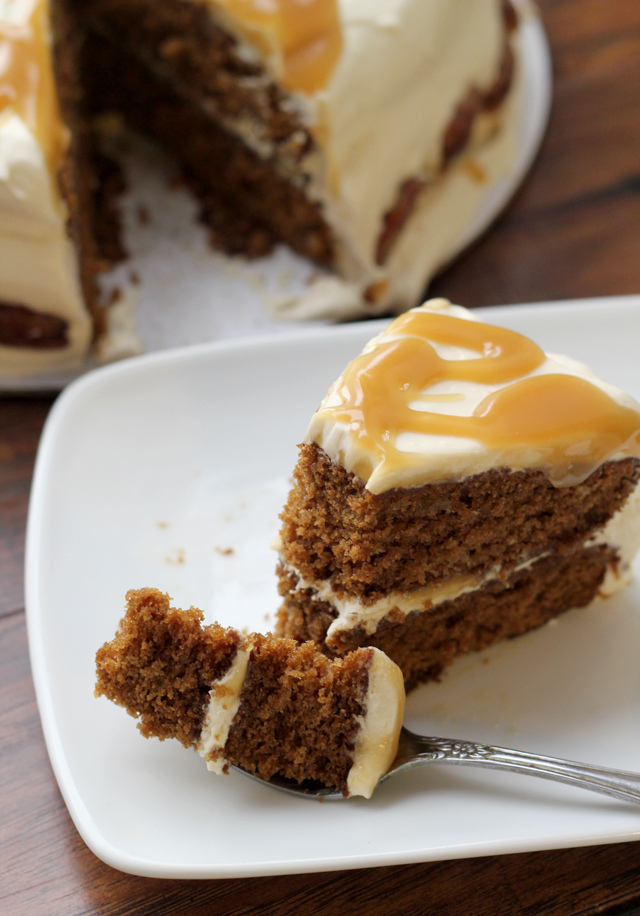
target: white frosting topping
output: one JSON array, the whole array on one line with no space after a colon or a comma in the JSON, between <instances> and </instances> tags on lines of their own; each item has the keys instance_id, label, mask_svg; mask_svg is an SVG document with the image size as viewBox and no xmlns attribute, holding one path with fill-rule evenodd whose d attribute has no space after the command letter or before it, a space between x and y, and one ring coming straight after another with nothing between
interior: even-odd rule
<instances>
[{"instance_id":1,"label":"white frosting topping","mask_svg":"<svg viewBox=\"0 0 640 916\"><path fill-rule=\"evenodd\" d=\"M511 447L500 449L489 447L480 441L458 435L440 435L401 431L395 442L397 452L419 457L419 462L386 466L380 459L363 482L374 495L396 487L414 487L438 479L459 479L494 468L511 467L525 468L539 466L542 452L534 448ZM341 375L332 386L311 420L306 440L316 442L330 458L356 474L362 466L371 467L372 454L362 445L362 437L353 431L348 420L338 419L335 412L345 402L344 381ZM484 384L472 381L444 380L430 385L422 394L421 400L410 404L411 409L451 417L471 417L478 405L490 395L505 388L505 384ZM638 411L640 407L633 399L617 388L602 381L586 366L566 356L546 354L544 361L523 378L551 375L564 375L581 378L602 390L619 405ZM470 321L478 320L470 311L437 298L411 312L435 312ZM479 355L474 351L430 341L439 356L446 361L467 360ZM400 339L393 325L369 342L362 353L371 353L384 344ZM624 453L638 453L637 442L635 449ZM576 445L577 459L581 445Z\"/></svg>"},{"instance_id":2,"label":"white frosting topping","mask_svg":"<svg viewBox=\"0 0 640 916\"><path fill-rule=\"evenodd\" d=\"M516 98L512 97L505 102L500 130L485 142L457 160L438 178L425 187L418 197L413 210L383 267L373 266L363 267L362 259L348 262L343 251L342 277L319 272L310 280L308 290L296 298L283 296L273 307L274 314L288 320L339 320L399 312L419 302L429 281L463 246L461 242L477 215L488 189L503 181L513 162L518 112ZM380 292L375 302L364 301L362 293L371 282Z\"/></svg>"},{"instance_id":3,"label":"white frosting topping","mask_svg":"<svg viewBox=\"0 0 640 916\"><path fill-rule=\"evenodd\" d=\"M347 781L348 795L357 795L369 798L381 778L388 770L397 752L398 740L404 714L405 696L403 677L400 668L378 649L372 648L373 658L370 664L365 714L362 718L360 731L356 741L352 764Z\"/></svg>"},{"instance_id":4,"label":"white frosting topping","mask_svg":"<svg viewBox=\"0 0 640 916\"><path fill-rule=\"evenodd\" d=\"M487 90L497 76L503 50L505 33L500 4L493 0L386 0L341 0L340 9L344 39L343 55L326 90L318 95L317 119L328 134L323 148L329 169L329 196L324 200L331 217L348 235L354 254L373 270L376 244L384 214L394 205L401 183L410 176L431 177L440 169L443 134L460 102L472 88Z\"/></svg>"},{"instance_id":5,"label":"white frosting topping","mask_svg":"<svg viewBox=\"0 0 640 916\"><path fill-rule=\"evenodd\" d=\"M56 316L68 322L68 345L63 348L38 350L26 347L0 346L0 374L13 376L28 373L67 369L79 363L88 347L91 336L91 321L84 305L78 277L77 257L66 231L67 213L38 138L16 110L6 106L0 112L0 301ZM20 26L28 22L34 4L3 1L0 5L0 25Z\"/></svg>"},{"instance_id":6,"label":"white frosting topping","mask_svg":"<svg viewBox=\"0 0 640 916\"><path fill-rule=\"evenodd\" d=\"M211 687L209 703L197 751L205 759L208 769L221 775L229 764L222 754L232 724L240 704L240 696L246 675L251 649L247 649L239 649L232 664L224 676L215 682Z\"/></svg>"},{"instance_id":7,"label":"white frosting topping","mask_svg":"<svg viewBox=\"0 0 640 916\"><path fill-rule=\"evenodd\" d=\"M627 585L632 577L632 562L640 549L640 481L636 486L624 504L601 530L595 534L585 546L609 545L616 548L618 557L617 563L608 567L604 580L600 587L600 596L606 598Z\"/></svg>"}]
</instances>

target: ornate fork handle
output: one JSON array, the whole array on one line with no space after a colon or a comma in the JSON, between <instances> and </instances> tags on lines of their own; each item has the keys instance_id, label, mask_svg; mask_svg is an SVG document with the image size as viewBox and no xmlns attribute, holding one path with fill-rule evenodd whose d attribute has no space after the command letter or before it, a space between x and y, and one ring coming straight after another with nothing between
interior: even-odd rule
<instances>
[{"instance_id":1,"label":"ornate fork handle","mask_svg":"<svg viewBox=\"0 0 640 916\"><path fill-rule=\"evenodd\" d=\"M532 775L587 789L619 799L640 803L640 774L621 771L533 754L527 752L465 741L419 736L404 729L401 738L400 751L391 772L429 763L466 764Z\"/></svg>"}]
</instances>

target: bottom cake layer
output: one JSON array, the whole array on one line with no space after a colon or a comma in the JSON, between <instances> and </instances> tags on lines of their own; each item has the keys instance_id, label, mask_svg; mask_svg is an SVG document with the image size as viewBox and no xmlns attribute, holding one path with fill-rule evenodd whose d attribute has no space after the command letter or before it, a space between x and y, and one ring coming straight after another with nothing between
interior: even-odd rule
<instances>
[{"instance_id":1,"label":"bottom cake layer","mask_svg":"<svg viewBox=\"0 0 640 916\"><path fill-rule=\"evenodd\" d=\"M373 633L367 633L363 627L328 632L339 613L331 604L318 598L313 589L297 587L297 575L280 568L280 590L285 599L279 613L277 631L279 635L302 641L311 639L329 656L341 656L360 646L378 647L402 669L407 689L435 678L459 655L483 649L505 638L522 634L573 608L584 607L599 595L607 571L616 567L616 552L609 547L598 546L583 549L568 555L554 554L513 572L504 581L496 577L481 587L426 609L405 614L393 609L382 619Z\"/></svg>"}]
</instances>

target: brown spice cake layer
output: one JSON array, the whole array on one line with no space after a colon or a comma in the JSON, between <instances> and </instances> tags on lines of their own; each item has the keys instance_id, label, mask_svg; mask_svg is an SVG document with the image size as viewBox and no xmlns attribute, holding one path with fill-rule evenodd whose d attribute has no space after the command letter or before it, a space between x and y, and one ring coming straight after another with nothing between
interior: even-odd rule
<instances>
[{"instance_id":1,"label":"brown spice cake layer","mask_svg":"<svg viewBox=\"0 0 640 916\"><path fill-rule=\"evenodd\" d=\"M321 655L313 644L254 634L249 639L253 646L240 702L223 753L228 762L268 779L277 774L300 781L311 779L344 791L366 696L372 651L364 648L334 662ZM96 696L104 695L141 720L138 726L145 737L176 738L189 748L198 745L213 682L225 674L245 640L236 630L202 625L203 613L197 609L183 610L171 608L169 598L155 589L141 589L127 594L127 611L115 638L98 650Z\"/></svg>"},{"instance_id":2,"label":"brown spice cake layer","mask_svg":"<svg viewBox=\"0 0 640 916\"><path fill-rule=\"evenodd\" d=\"M574 487L554 488L540 471L491 470L458 482L431 484L415 490L395 489L373 496L356 477L331 461L316 444L303 444L294 474L294 484L281 517L282 559L307 582L329 580L338 596L349 595L369 604L392 591L409 592L429 584L461 575L483 575L489 568L508 568L550 550L565 555L577 549L591 532L603 526L630 494L640 475L640 461L632 458L605 464L582 483Z\"/></svg>"},{"instance_id":3,"label":"brown spice cake layer","mask_svg":"<svg viewBox=\"0 0 640 916\"><path fill-rule=\"evenodd\" d=\"M40 312L36 312L20 304L0 301L0 344L6 346L15 346L28 347L32 349L54 349L66 347L68 341L67 332L69 323L57 316Z\"/></svg>"},{"instance_id":4,"label":"brown spice cake layer","mask_svg":"<svg viewBox=\"0 0 640 916\"><path fill-rule=\"evenodd\" d=\"M294 250L320 264L331 264L334 256L332 235L321 216L319 204L307 199L304 191L276 173L272 159L262 159L211 118L208 112L177 93L173 84L153 76L144 63L114 43L99 36L90 36L84 44L86 83L95 111L117 111L132 128L156 140L165 151L179 162L189 183L202 203L202 218L212 224L216 234L214 241L230 253L242 253L252 256L262 255L278 241L284 241ZM126 74L126 81L121 82L107 77L113 73Z\"/></svg>"},{"instance_id":5,"label":"brown spice cake layer","mask_svg":"<svg viewBox=\"0 0 640 916\"><path fill-rule=\"evenodd\" d=\"M340 655L362 645L377 647L387 654L403 671L406 690L435 677L459 655L481 650L508 637L514 637L541 625L569 609L583 607L596 597L608 565L615 562L615 552L609 548L595 547L570 554L545 557L532 566L515 573L506 581L494 580L479 590L439 604L424 612L413 612L404 617L396 612L382 621L374 634L368 634L361 628L338 632L327 646L327 630L337 615L335 609L325 602L315 600L311 591L295 591L296 576L281 577L281 589L285 599L279 613L278 633L299 640L311 639L330 656Z\"/></svg>"},{"instance_id":6,"label":"brown spice cake layer","mask_svg":"<svg viewBox=\"0 0 640 916\"><path fill-rule=\"evenodd\" d=\"M268 635L257 637L246 678L243 702L229 734L224 753L230 762L267 779L277 773L299 781L311 779L345 791L356 739L365 707L371 650L359 648L342 659L331 662L310 641L302 644Z\"/></svg>"},{"instance_id":7,"label":"brown spice cake layer","mask_svg":"<svg viewBox=\"0 0 640 916\"><path fill-rule=\"evenodd\" d=\"M83 104L85 94L81 69L82 35L74 23L66 0L59 0L51 5L51 21L53 41L53 61L58 97L62 119L70 133L70 142L57 177L61 194L69 213L67 230L77 252L82 294L94 320L96 333L103 329L104 317L99 298L97 279L100 273L125 256L120 237L120 223L116 200L124 186L121 172L113 161L99 152L97 140Z\"/></svg>"},{"instance_id":8,"label":"brown spice cake layer","mask_svg":"<svg viewBox=\"0 0 640 916\"><path fill-rule=\"evenodd\" d=\"M203 217L214 226L214 241L228 251L260 256L280 239L319 264L330 264L333 259L333 239L320 214L318 204L307 199L304 190L307 180L302 162L314 147L314 142L283 93L261 68L238 55L236 40L213 23L204 5L172 0L159 4L145 0L136 5L112 0L95 0L75 5L79 23L88 30L85 40L85 82L94 110L116 110L123 115L131 127L149 135L180 162L203 203ZM264 158L255 154L224 127L224 120L239 117L270 151Z\"/></svg>"},{"instance_id":9,"label":"brown spice cake layer","mask_svg":"<svg viewBox=\"0 0 640 916\"><path fill-rule=\"evenodd\" d=\"M237 40L212 19L208 5L180 0L138 0L134 3L123 0L69 0L79 24L89 31L104 37L128 51L129 55L142 61L149 76L174 87L177 94L193 105L205 107L210 115L219 120L241 117L270 145L277 149L280 168L289 171L292 177L301 180L297 168L301 160L314 146L313 137L301 122L288 96L266 73L257 61L249 60L239 47ZM111 82L121 81L121 91L128 92L126 74L113 73Z\"/></svg>"},{"instance_id":10,"label":"brown spice cake layer","mask_svg":"<svg viewBox=\"0 0 640 916\"><path fill-rule=\"evenodd\" d=\"M196 745L202 729L204 713L212 683L225 674L232 662L240 643L240 635L216 625L202 627L202 612L195 609L183 611L171 609L168 597L152 589L127 593L127 610L114 640L104 645L96 654L97 674L96 695L104 695L141 720L138 726L144 737L177 738L187 747Z\"/></svg>"}]
</instances>

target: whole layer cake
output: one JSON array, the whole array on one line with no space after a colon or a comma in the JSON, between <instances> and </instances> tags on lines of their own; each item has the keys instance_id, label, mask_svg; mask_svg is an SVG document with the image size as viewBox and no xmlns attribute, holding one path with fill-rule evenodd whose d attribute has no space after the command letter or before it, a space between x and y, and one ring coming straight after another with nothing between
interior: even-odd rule
<instances>
[{"instance_id":1,"label":"whole layer cake","mask_svg":"<svg viewBox=\"0 0 640 916\"><path fill-rule=\"evenodd\" d=\"M311 285L302 314L330 313L344 317L366 309L404 309L416 303L439 257L425 240L423 216L430 206L429 189L445 178L452 161L494 138L508 116L518 29L509 0L275 0L267 5L254 0L0 0L0 373L43 372L81 364L95 332L105 329L95 278L120 251L111 204L115 179L97 156L93 126L110 113L153 138L180 160L219 242L229 250L258 255L280 240L329 271ZM451 217L469 218L463 205L449 208Z\"/></svg>"},{"instance_id":2,"label":"whole layer cake","mask_svg":"<svg viewBox=\"0 0 640 916\"><path fill-rule=\"evenodd\" d=\"M303 782L310 780L350 795L370 796L395 756L404 708L404 691L401 671L377 649L361 649L331 662L312 645L258 634L244 635L216 624L202 626L202 611L172 609L168 596L154 589L141 589L127 594L127 610L115 638L98 650L96 696L104 695L141 720L138 727L145 737L174 738L199 751L210 770L221 775L233 764L268 781L276 776Z\"/></svg>"},{"instance_id":3,"label":"whole layer cake","mask_svg":"<svg viewBox=\"0 0 640 916\"><path fill-rule=\"evenodd\" d=\"M282 516L278 588L284 600L279 615L278 634L303 641L311 639L332 658L364 645L379 647L402 668L407 687L436 676L459 654L474 651L538 626L561 613L609 595L628 581L631 561L640 544L640 406L629 397L596 377L587 367L567 357L545 354L535 343L514 332L480 323L471 313L438 299L399 317L366 347L334 384L311 421L294 474L294 484Z\"/></svg>"}]
</instances>

